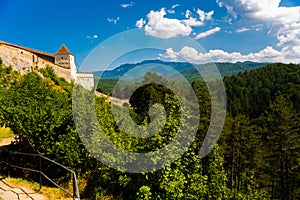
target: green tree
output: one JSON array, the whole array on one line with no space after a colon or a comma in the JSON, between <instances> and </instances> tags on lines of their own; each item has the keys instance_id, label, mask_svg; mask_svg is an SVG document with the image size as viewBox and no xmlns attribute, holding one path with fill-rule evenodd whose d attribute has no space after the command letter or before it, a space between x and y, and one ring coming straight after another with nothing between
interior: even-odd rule
<instances>
[{"instance_id":1,"label":"green tree","mask_svg":"<svg viewBox=\"0 0 300 200\"><path fill-rule=\"evenodd\" d=\"M217 146L216 144L211 153L209 168L208 175L208 194L207 199L214 199L216 200L229 199L231 195L230 193L230 189L228 187L228 178L223 166L223 158L220 153L220 150L218 144Z\"/></svg>"},{"instance_id":2,"label":"green tree","mask_svg":"<svg viewBox=\"0 0 300 200\"><path fill-rule=\"evenodd\" d=\"M295 199L299 198L299 173L296 171L299 166L299 160L300 152L299 154L300 144L299 130L299 119L296 114L292 104L289 99L288 99L280 95L276 97L275 102L271 104L268 112L264 119L266 122L264 134L265 145L264 148L264 158L265 162L264 166L268 182L271 187L271 198L290 199Z\"/></svg>"}]
</instances>

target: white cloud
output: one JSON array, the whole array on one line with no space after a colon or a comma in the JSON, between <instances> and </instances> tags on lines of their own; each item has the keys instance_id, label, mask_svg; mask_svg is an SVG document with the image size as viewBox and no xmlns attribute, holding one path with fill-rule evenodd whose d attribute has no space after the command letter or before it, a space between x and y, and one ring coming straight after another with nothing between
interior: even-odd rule
<instances>
[{"instance_id":1,"label":"white cloud","mask_svg":"<svg viewBox=\"0 0 300 200\"><path fill-rule=\"evenodd\" d=\"M241 16L242 20L250 20L250 22L262 23L269 28L269 34L276 36L278 40L277 46L282 48L280 52L285 55L284 58L285 61L297 61L296 57L299 57L300 41L300 6L288 7L280 6L281 0L251 0L247 1L241 0L216 0L220 5L226 7L229 13L233 11L240 16ZM261 30L261 27L256 27L255 29L256 31ZM232 7L232 11L228 10L228 7Z\"/></svg>"},{"instance_id":2,"label":"white cloud","mask_svg":"<svg viewBox=\"0 0 300 200\"><path fill-rule=\"evenodd\" d=\"M139 28L143 28L146 23L146 21L142 18L136 22L136 27Z\"/></svg>"},{"instance_id":3,"label":"white cloud","mask_svg":"<svg viewBox=\"0 0 300 200\"><path fill-rule=\"evenodd\" d=\"M204 24L204 22L202 22L195 18L190 17L189 19L183 20L182 21L183 23L189 26L203 26Z\"/></svg>"},{"instance_id":4,"label":"white cloud","mask_svg":"<svg viewBox=\"0 0 300 200\"><path fill-rule=\"evenodd\" d=\"M234 19L237 19L237 14L234 12L233 7L234 6L230 6L226 4L224 6L224 2L223 4L222 0L216 0L220 8L221 7L226 7L228 13L232 16L233 16Z\"/></svg>"},{"instance_id":5,"label":"white cloud","mask_svg":"<svg viewBox=\"0 0 300 200\"><path fill-rule=\"evenodd\" d=\"M175 8L180 6L180 4L177 4L173 5L171 9L167 10L168 13L173 14L175 13Z\"/></svg>"},{"instance_id":6,"label":"white cloud","mask_svg":"<svg viewBox=\"0 0 300 200\"><path fill-rule=\"evenodd\" d=\"M176 4L172 6L172 9L176 9L175 8L180 6L180 4Z\"/></svg>"},{"instance_id":7,"label":"white cloud","mask_svg":"<svg viewBox=\"0 0 300 200\"><path fill-rule=\"evenodd\" d=\"M98 34L97 36L96 34L92 36L88 35L85 37L88 39L98 39Z\"/></svg>"},{"instance_id":8,"label":"white cloud","mask_svg":"<svg viewBox=\"0 0 300 200\"><path fill-rule=\"evenodd\" d=\"M211 11L207 13L200 9L197 9L197 13L199 16L200 21L203 22L206 20L211 20L212 18L213 13L214 15L214 11Z\"/></svg>"},{"instance_id":9,"label":"white cloud","mask_svg":"<svg viewBox=\"0 0 300 200\"><path fill-rule=\"evenodd\" d=\"M207 12L207 13L199 9L196 11L195 15L199 15L199 19L193 16L192 17L193 13L191 11L187 10L185 14L186 19L181 19L183 20L172 18L166 18L167 12L163 7L160 11L155 11L151 10L147 17L147 21L142 19L141 19L136 22L136 27L140 28L144 27L146 34L152 36L165 39L172 38L181 35L186 36L190 35L193 31L192 27L199 26L203 26L205 23L205 21L211 20L214 13L214 11ZM172 5L172 10L180 5L179 4Z\"/></svg>"},{"instance_id":10,"label":"white cloud","mask_svg":"<svg viewBox=\"0 0 300 200\"><path fill-rule=\"evenodd\" d=\"M296 56L291 56L290 51L294 51L293 55L300 55L300 47L294 47L291 49L284 48L280 51L276 50L269 46L256 53L251 53L243 55L239 52L227 52L223 50L218 49L209 51L205 53L198 52L197 50L193 48L188 46L184 46L180 51L176 52L171 48L167 49L164 54L159 55L161 59L166 59L174 61L180 61L184 60L189 62L198 64L202 63L213 62L236 62L241 61L268 62L298 63L300 62L300 58Z\"/></svg>"},{"instance_id":11,"label":"white cloud","mask_svg":"<svg viewBox=\"0 0 300 200\"><path fill-rule=\"evenodd\" d=\"M201 33L196 36L195 39L205 38L206 37L214 34L220 31L222 29L219 27L215 27L215 28Z\"/></svg>"},{"instance_id":12,"label":"white cloud","mask_svg":"<svg viewBox=\"0 0 300 200\"><path fill-rule=\"evenodd\" d=\"M116 17L118 18L107 18L107 21L111 23L117 24L118 21L120 21L120 17Z\"/></svg>"},{"instance_id":13,"label":"white cloud","mask_svg":"<svg viewBox=\"0 0 300 200\"><path fill-rule=\"evenodd\" d=\"M190 18L192 13L190 10L186 10L185 16L186 18Z\"/></svg>"},{"instance_id":14,"label":"white cloud","mask_svg":"<svg viewBox=\"0 0 300 200\"><path fill-rule=\"evenodd\" d=\"M212 11L211 11L207 13L205 13L206 19L207 20L212 20L212 17L214 13L213 9Z\"/></svg>"},{"instance_id":15,"label":"white cloud","mask_svg":"<svg viewBox=\"0 0 300 200\"><path fill-rule=\"evenodd\" d=\"M146 24L145 29L146 34L152 36L160 38L166 39L178 36L178 35L187 36L191 34L192 30L192 28L181 21L177 19L165 18L166 13L165 8L163 8L159 11L153 11L153 10L147 15L148 19L148 23Z\"/></svg>"},{"instance_id":16,"label":"white cloud","mask_svg":"<svg viewBox=\"0 0 300 200\"><path fill-rule=\"evenodd\" d=\"M246 32L252 30L250 28L242 27L244 28L237 29L236 32L239 33Z\"/></svg>"},{"instance_id":17,"label":"white cloud","mask_svg":"<svg viewBox=\"0 0 300 200\"><path fill-rule=\"evenodd\" d=\"M220 6L225 6L229 13L233 11L235 13L240 16L241 16L241 20L247 20L251 22L262 23L269 28L269 34L276 36L278 40L277 46L282 48L283 53L289 53L285 51L291 50L290 54L294 53L296 52L291 49L300 48L300 6L288 7L280 6L281 0L247 0L249 1L241 0L217 0ZM231 6L231 10L227 9ZM258 30L261 28L257 28ZM292 56L295 57L296 55Z\"/></svg>"},{"instance_id":18,"label":"white cloud","mask_svg":"<svg viewBox=\"0 0 300 200\"><path fill-rule=\"evenodd\" d=\"M262 30L262 25L258 24L258 25L246 27L243 27L236 30L237 33L241 33L249 31L258 31Z\"/></svg>"},{"instance_id":19,"label":"white cloud","mask_svg":"<svg viewBox=\"0 0 300 200\"><path fill-rule=\"evenodd\" d=\"M197 13L199 16L200 21L204 21L205 19L205 12L203 10L199 9L198 8Z\"/></svg>"},{"instance_id":20,"label":"white cloud","mask_svg":"<svg viewBox=\"0 0 300 200\"><path fill-rule=\"evenodd\" d=\"M126 8L131 7L135 5L135 3L131 1L130 3L121 4L121 7Z\"/></svg>"},{"instance_id":21,"label":"white cloud","mask_svg":"<svg viewBox=\"0 0 300 200\"><path fill-rule=\"evenodd\" d=\"M165 54L159 54L159 56L158 56L160 59L163 58L173 61L178 61L178 58L179 54L175 52L174 52L173 48L170 48L166 49L166 50Z\"/></svg>"}]
</instances>

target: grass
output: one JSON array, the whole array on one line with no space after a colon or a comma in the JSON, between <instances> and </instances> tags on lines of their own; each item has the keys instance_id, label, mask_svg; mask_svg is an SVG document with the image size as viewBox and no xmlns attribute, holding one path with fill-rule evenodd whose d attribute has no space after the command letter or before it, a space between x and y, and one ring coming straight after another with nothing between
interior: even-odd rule
<instances>
[{"instance_id":1,"label":"grass","mask_svg":"<svg viewBox=\"0 0 300 200\"><path fill-rule=\"evenodd\" d=\"M13 137L14 135L12 131L11 132L10 128L4 127L0 127L0 139L4 139Z\"/></svg>"},{"instance_id":2,"label":"grass","mask_svg":"<svg viewBox=\"0 0 300 200\"><path fill-rule=\"evenodd\" d=\"M50 200L72 200L72 198L67 196L67 194L61 190L57 188L52 188L43 186L41 190L39 190L39 184L35 182L31 182L20 178L6 178L5 180L16 187L22 187L29 188L40 194L41 194L46 197ZM1 197L0 199L1 200Z\"/></svg>"}]
</instances>

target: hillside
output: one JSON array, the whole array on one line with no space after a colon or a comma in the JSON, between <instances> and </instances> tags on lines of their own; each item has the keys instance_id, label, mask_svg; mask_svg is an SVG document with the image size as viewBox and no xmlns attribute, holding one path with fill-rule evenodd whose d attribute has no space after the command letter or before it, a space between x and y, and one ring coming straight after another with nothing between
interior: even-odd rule
<instances>
[{"instance_id":1,"label":"hillside","mask_svg":"<svg viewBox=\"0 0 300 200\"><path fill-rule=\"evenodd\" d=\"M292 200L300 198L300 175L299 171L300 161L300 69L299 65L270 64L265 67L223 78L226 87L228 107L225 124L217 144L209 155L202 159L197 155L210 124L211 112L209 92L205 86L193 81L192 86L199 101L200 118L191 113L185 114L192 119L199 120L196 136L184 153L173 162L164 166L159 170L155 170L145 173L128 173L123 170L129 163L139 167L146 164L132 155L123 159L112 153L102 158L111 161L121 168L112 168L95 159L94 155L106 150L107 139L124 151L139 153L154 151L168 145L177 134L180 125L186 133L192 133L190 121L181 121L181 110L175 95L169 90L157 84L149 84L136 91L131 101L131 106L119 108L117 115L121 115L125 111L130 113L130 119L146 128L152 120L158 124L165 121L160 131L149 138L140 138L129 135L136 129L127 118L120 116L116 119L112 112L112 106L102 98L91 96L84 90L73 96L72 92L75 86L56 76L52 69L48 69L40 73L33 72L23 75L16 72L0 63L0 126L9 127L18 136L15 144L11 150L35 152L54 160L75 171L79 176L81 196L84 199L184 199L202 200L213 199L237 200L250 199L277 199ZM48 164L43 163L44 170L63 184L68 184L65 173ZM167 117L160 115L155 119L152 111L148 112L150 106L159 103L165 107ZM155 166L164 155L158 155L145 163ZM143 79L155 79L161 81L167 81L162 77L151 73ZM34 180L32 176L22 171L15 174L19 177L27 177ZM91 122L90 113L92 109L96 111L96 121ZM80 100L78 106L72 106L72 98ZM105 134L105 139L97 132L99 125ZM84 117L80 120L74 121L77 116ZM172 149L165 154L172 156ZM193 106L199 106L192 102L186 101ZM19 159L20 164L25 163L24 159ZM2 175L7 172L1 167ZM99 149L99 144L105 146ZM121 129L121 125L126 129Z\"/></svg>"},{"instance_id":2,"label":"hillside","mask_svg":"<svg viewBox=\"0 0 300 200\"><path fill-rule=\"evenodd\" d=\"M246 62L228 63L214 63L220 72L220 73L222 77L228 76L235 75L242 72L249 71L262 67L266 66L268 64L266 63L259 63L247 61ZM199 74L195 68L188 68L190 69L186 69L179 72L183 74L184 78L185 77L189 80L196 80L200 78ZM196 67L208 67L212 64L210 63L206 64L204 64Z\"/></svg>"},{"instance_id":3,"label":"hillside","mask_svg":"<svg viewBox=\"0 0 300 200\"><path fill-rule=\"evenodd\" d=\"M148 71L149 69L151 70L149 66L152 65L155 69L155 67L159 68L163 65L167 66L177 71L180 71L193 67L193 65L189 63L181 62L165 62L158 60L146 60L142 62L134 64L124 64L112 70L102 71L95 72L94 75L104 78L118 78L122 76L129 71L137 67L143 66L143 65L147 66ZM171 72L169 71L163 71L164 70L161 71L162 75L167 75Z\"/></svg>"},{"instance_id":4,"label":"hillside","mask_svg":"<svg viewBox=\"0 0 300 200\"><path fill-rule=\"evenodd\" d=\"M274 101L276 96L280 95L284 96L292 101L296 110L300 110L300 66L292 64L287 65L278 63L279 64L270 64L266 67L261 68L248 72L240 74L237 76L225 77L224 82L225 82L228 101L228 110L232 115L241 114L241 113L253 118L260 116L269 107L270 103Z\"/></svg>"},{"instance_id":5,"label":"hillside","mask_svg":"<svg viewBox=\"0 0 300 200\"><path fill-rule=\"evenodd\" d=\"M189 82L198 81L202 79L199 73L192 64L188 63L180 62L165 62L158 60L149 60L140 63L134 64L125 64L118 67L113 70L102 72L96 72L95 75L101 77L98 83L98 90L103 92L107 94L112 92L113 89L119 78L123 76L124 74L137 67L135 74L137 76L132 76L131 78L127 76L126 79L133 81L138 77L145 72L143 68L145 68L149 71L159 72L161 75L171 77L174 72L180 72ZM238 74L238 73L253 70L267 65L267 63L259 63L247 61L248 62L227 63L210 63L196 66L199 68L209 68L213 64L215 64L218 69L223 77ZM169 67L174 70L165 70L163 67L165 66Z\"/></svg>"}]
</instances>

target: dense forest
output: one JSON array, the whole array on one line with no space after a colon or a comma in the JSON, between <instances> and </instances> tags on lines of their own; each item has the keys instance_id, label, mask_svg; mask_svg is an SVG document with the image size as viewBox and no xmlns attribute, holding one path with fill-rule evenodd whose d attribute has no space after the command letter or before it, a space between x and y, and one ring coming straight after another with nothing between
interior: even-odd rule
<instances>
[{"instance_id":1,"label":"dense forest","mask_svg":"<svg viewBox=\"0 0 300 200\"><path fill-rule=\"evenodd\" d=\"M102 97L84 98L91 95L88 91L80 90L75 97L71 94L78 86L71 84L56 76L51 68L38 69L25 75L13 71L12 67L3 65L0 59L0 126L10 127L16 135L17 143L10 148L14 149L35 152L52 159L74 170L79 175L81 192L81 198L86 199L268 199L278 199L287 200L300 198L300 70L300 66L292 64L269 64L264 67L224 78L227 96L227 115L222 135L210 154L202 159L198 155L201 144L209 126L210 118L210 99L207 87L196 82L191 84L197 98L199 107L200 113L199 125L196 138L183 155L172 163L158 170L145 173L130 173L110 168L98 161L84 146L89 141L81 141L75 127L72 108L72 98L81 98L85 101L92 102L90 109L95 109L98 123L109 140L119 147L128 151L137 152L146 152L158 149L165 146L175 137L179 124L188 130L190 126L185 122L179 122L181 115L178 99L172 92L162 85L170 84L164 78L149 72L144 78L144 83L151 82L154 78L156 83L160 81L165 84L142 84L130 100L130 115L138 125L148 125L152 119L147 110L156 103L162 104L166 111L166 121L161 132L148 139L137 138L124 134L118 125L125 122L115 120L112 115L112 105ZM97 141L97 130L91 126L84 126L84 120L81 129L93 137L93 141ZM76 114L84 116L85 112L79 109ZM190 101L187 93L186 101Z\"/></svg>"}]
</instances>

